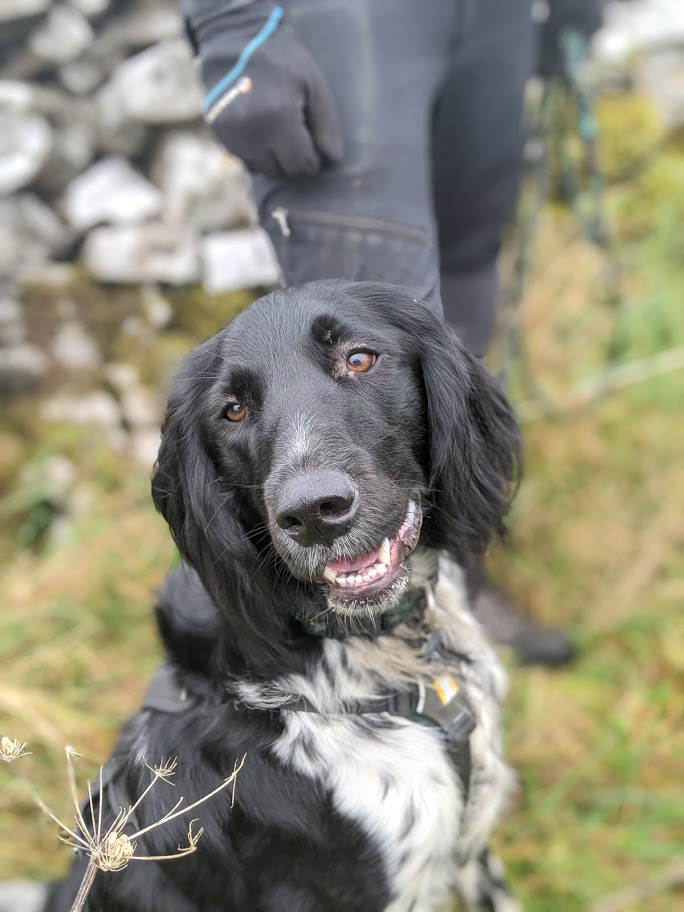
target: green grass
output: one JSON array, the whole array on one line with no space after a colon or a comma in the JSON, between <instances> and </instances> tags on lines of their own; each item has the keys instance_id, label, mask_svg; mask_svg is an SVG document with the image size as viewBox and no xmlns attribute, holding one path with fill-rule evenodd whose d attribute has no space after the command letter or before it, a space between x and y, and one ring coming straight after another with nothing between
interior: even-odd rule
<instances>
[{"instance_id":1,"label":"green grass","mask_svg":"<svg viewBox=\"0 0 684 912\"><path fill-rule=\"evenodd\" d=\"M530 912L571 912L586 909L600 896L658 873L682 858L684 727L684 469L683 376L675 373L638 384L575 412L560 411L525 425L526 477L512 515L510 545L494 553L493 575L542 621L570 628L580 651L575 665L559 672L512 669L506 738L508 755L519 776L519 792L496 840L517 892ZM0 732L28 741L34 754L21 762L23 771L60 814L68 814L62 749L68 743L87 754L86 772L107 756L122 720L135 709L159 654L151 617L152 593L174 555L168 532L149 502L147 474L109 451L95 433L33 426L29 407L14 405L9 429L28 438L28 459L37 465L54 452L69 452L87 483L92 505L56 542L41 527L40 492L13 477L4 481L1 540L12 547L4 566L0 620ZM610 188L608 203L619 228L626 304L621 319L619 361L643 358L683 343L684 263L680 216L684 191L684 154L667 148L643 172ZM565 404L579 381L602 370L614 319L601 297L601 259L580 240L568 214L551 208L544 217L523 315L528 361L536 382L553 403ZM58 847L54 827L38 813L18 784L0 771L0 877L52 877L69 865L69 851ZM154 354L137 352L149 380L165 385L180 351L223 322L227 305L193 301L202 323L195 326L179 298L173 324ZM664 889L628 910L674 912L682 906L681 889ZM122 313L130 313L131 298L120 294ZM113 335L112 348L120 358L125 347ZM518 402L529 395L521 384Z\"/></svg>"}]
</instances>

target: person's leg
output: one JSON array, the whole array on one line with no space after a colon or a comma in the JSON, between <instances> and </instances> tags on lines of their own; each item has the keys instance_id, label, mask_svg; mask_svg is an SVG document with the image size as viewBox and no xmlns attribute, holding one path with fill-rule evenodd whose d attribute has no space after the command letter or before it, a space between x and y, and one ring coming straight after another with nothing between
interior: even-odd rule
<instances>
[{"instance_id":1,"label":"person's leg","mask_svg":"<svg viewBox=\"0 0 684 912\"><path fill-rule=\"evenodd\" d=\"M465 5L448 73L436 103L433 124L433 196L438 229L442 305L445 318L475 354L483 356L493 335L499 288L496 267L502 234L514 210L520 174L523 142L522 108L525 85L534 68L536 40L531 13L531 0L480 0ZM493 640L511 648L520 662L554 666L566 663L573 655L572 645L565 633L538 625L524 614L510 598L488 580L481 566L469 579L475 613Z\"/></svg>"},{"instance_id":2,"label":"person's leg","mask_svg":"<svg viewBox=\"0 0 684 912\"><path fill-rule=\"evenodd\" d=\"M445 317L475 354L483 355L494 331L498 287L496 264L502 233L513 211L520 174L523 138L522 111L525 85L532 72L534 57L534 33L530 0L478 0L465 5L448 73L438 96L433 120L433 197L438 227L442 300Z\"/></svg>"},{"instance_id":3,"label":"person's leg","mask_svg":"<svg viewBox=\"0 0 684 912\"><path fill-rule=\"evenodd\" d=\"M325 169L319 176L291 181L275 181L257 176L252 179L261 222L272 238L286 284L297 284L319 278L341 278L383 281L406 286L440 312L436 239L430 177L430 115L438 86L442 83L448 63L451 36L462 0L303 0L283 0L287 18L326 76L335 96L344 136L345 152L342 164Z\"/></svg>"}]
</instances>

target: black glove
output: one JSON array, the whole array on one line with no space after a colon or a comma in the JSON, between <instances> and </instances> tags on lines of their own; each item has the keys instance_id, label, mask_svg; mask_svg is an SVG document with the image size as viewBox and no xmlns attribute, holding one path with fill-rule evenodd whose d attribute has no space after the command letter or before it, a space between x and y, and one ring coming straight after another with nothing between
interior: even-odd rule
<instances>
[{"instance_id":1,"label":"black glove","mask_svg":"<svg viewBox=\"0 0 684 912\"><path fill-rule=\"evenodd\" d=\"M208 92L204 102L205 115L216 138L243 161L249 170L275 178L293 178L317 173L325 162L336 162L342 157L342 141L332 95L318 66L291 29L282 19L283 9L266 0L255 1L233 9L216 4L216 11L198 21L186 20L188 35L200 59L202 78ZM251 88L245 94L237 94L225 107L226 93L235 87L242 76L251 79Z\"/></svg>"},{"instance_id":2,"label":"black glove","mask_svg":"<svg viewBox=\"0 0 684 912\"><path fill-rule=\"evenodd\" d=\"M601 27L603 20L603 0L547 0L549 9L548 18L541 25L539 72L546 77L563 73L563 61L559 37L564 30L573 29L580 33L587 40Z\"/></svg>"}]
</instances>

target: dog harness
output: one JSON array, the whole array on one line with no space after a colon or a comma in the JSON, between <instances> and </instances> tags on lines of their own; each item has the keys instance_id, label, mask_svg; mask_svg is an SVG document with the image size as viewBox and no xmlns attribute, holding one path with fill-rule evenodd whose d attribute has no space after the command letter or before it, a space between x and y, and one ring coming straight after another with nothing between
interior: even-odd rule
<instances>
[{"instance_id":1,"label":"dog harness","mask_svg":"<svg viewBox=\"0 0 684 912\"><path fill-rule=\"evenodd\" d=\"M469 737L476 726L476 722L458 683L451 675L442 674L430 681L414 684L405 690L362 701L356 701L340 708L341 714L360 715L384 713L395 716L411 719L438 727L444 735L449 756L459 775L464 791L464 801L468 798L471 770L471 759ZM162 663L153 674L143 700L142 708L164 713L179 714L190 711L199 701L178 683L170 665ZM305 697L299 696L278 705L278 710L321 714L320 710ZM434 646L432 654L436 654L442 638ZM238 708L242 705L236 700L235 704Z\"/></svg>"},{"instance_id":2,"label":"dog harness","mask_svg":"<svg viewBox=\"0 0 684 912\"><path fill-rule=\"evenodd\" d=\"M443 734L450 759L461 781L465 806L469 797L472 764L469 737L476 726L476 721L457 681L450 674L441 674L430 680L414 684L402 691L379 696L366 701L356 701L340 709L341 713L359 715L384 713L417 721L439 728ZM201 700L179 684L170 663L162 662L153 674L142 702L142 708L165 714L178 715L192 710ZM372 632L369 619L364 619L365 635L379 635L406 621L420 620L427 606L426 590L416 587L408 590L395 608L373 622ZM109 758L102 768L101 775L91 787L92 799L105 799L113 812L129 803L121 779L122 766L115 758ZM427 639L421 652L428 665L439 654L443 644L441 634L436 630ZM319 709L302 695L279 705L278 709L296 712L320 713ZM315 636L353 636L348 627L337 626L334 621L326 621L325 628L336 632L325 634L318 621ZM82 803L81 812L87 814L90 798Z\"/></svg>"},{"instance_id":3,"label":"dog harness","mask_svg":"<svg viewBox=\"0 0 684 912\"><path fill-rule=\"evenodd\" d=\"M340 708L340 714L361 715L384 713L417 721L439 728L443 734L449 756L461 779L466 801L470 785L471 765L469 737L476 726L476 721L457 680L449 674L440 674L431 679L410 685L406 689L367 700L356 700ZM427 596L424 587L411 587L405 592L397 605L377 618L342 618L329 612L312 620L299 619L306 633L317 636L327 636L339 639L357 635L378 636L403 623L421 619L427 607ZM199 702L186 688L180 687L170 665L163 662L153 674L143 700L143 708L165 713L178 714L189 711ZM278 709L296 712L320 713L320 709L303 696L297 696L278 705ZM428 664L438 656L444 645L440 632L434 631L425 642L421 653ZM239 701L235 701L236 708L243 708Z\"/></svg>"}]
</instances>

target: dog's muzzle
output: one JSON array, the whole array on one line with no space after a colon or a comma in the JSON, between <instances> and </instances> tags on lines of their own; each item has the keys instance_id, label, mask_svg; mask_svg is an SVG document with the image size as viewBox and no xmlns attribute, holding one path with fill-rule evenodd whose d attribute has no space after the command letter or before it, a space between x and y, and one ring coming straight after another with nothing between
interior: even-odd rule
<instances>
[{"instance_id":1,"label":"dog's muzzle","mask_svg":"<svg viewBox=\"0 0 684 912\"><path fill-rule=\"evenodd\" d=\"M405 561L415 548L419 539L422 517L419 499L408 501L405 517L394 537L385 537L377 549L368 553L337 558L329 561L323 571L322 576L328 587L328 599L330 606L340 613L352 613L360 609L371 610L386 610L390 602L396 601L408 582L408 570Z\"/></svg>"}]
</instances>

